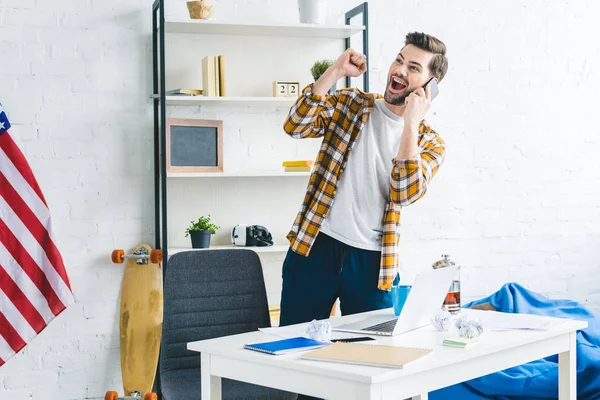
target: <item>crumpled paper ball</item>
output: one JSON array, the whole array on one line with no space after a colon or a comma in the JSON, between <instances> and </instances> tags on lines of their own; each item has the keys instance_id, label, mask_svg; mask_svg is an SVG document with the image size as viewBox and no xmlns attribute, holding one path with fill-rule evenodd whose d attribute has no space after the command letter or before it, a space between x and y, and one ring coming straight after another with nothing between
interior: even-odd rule
<instances>
[{"instance_id":1,"label":"crumpled paper ball","mask_svg":"<svg viewBox=\"0 0 600 400\"><path fill-rule=\"evenodd\" d=\"M475 338L479 336L483 333L483 326L481 322L476 318L472 318L465 314L463 314L456 318L454 322L457 329L461 337L471 338Z\"/></svg>"},{"instance_id":2,"label":"crumpled paper ball","mask_svg":"<svg viewBox=\"0 0 600 400\"><path fill-rule=\"evenodd\" d=\"M318 320L312 320L309 324L306 330L307 336L311 339L323 342L328 342L331 338L331 325L328 320L316 321Z\"/></svg>"},{"instance_id":3,"label":"crumpled paper ball","mask_svg":"<svg viewBox=\"0 0 600 400\"><path fill-rule=\"evenodd\" d=\"M452 319L452 315L450 312L440 309L431 319L432 324L437 331L448 331L451 326Z\"/></svg>"}]
</instances>

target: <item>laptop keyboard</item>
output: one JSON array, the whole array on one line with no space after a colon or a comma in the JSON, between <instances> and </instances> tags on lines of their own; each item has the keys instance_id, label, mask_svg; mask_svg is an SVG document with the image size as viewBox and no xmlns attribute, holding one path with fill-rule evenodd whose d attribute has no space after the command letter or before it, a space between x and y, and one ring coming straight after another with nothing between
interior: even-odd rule
<instances>
[{"instance_id":1,"label":"laptop keyboard","mask_svg":"<svg viewBox=\"0 0 600 400\"><path fill-rule=\"evenodd\" d=\"M360 329L364 331L386 332L392 332L396 324L397 320L398 319L394 319L381 323Z\"/></svg>"}]
</instances>

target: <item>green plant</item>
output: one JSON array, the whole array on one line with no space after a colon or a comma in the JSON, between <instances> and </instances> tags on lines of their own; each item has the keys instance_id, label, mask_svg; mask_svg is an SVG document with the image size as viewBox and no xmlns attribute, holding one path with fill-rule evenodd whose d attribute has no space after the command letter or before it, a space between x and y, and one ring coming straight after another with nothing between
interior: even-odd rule
<instances>
[{"instance_id":1,"label":"green plant","mask_svg":"<svg viewBox=\"0 0 600 400\"><path fill-rule=\"evenodd\" d=\"M313 65L311 69L311 73L315 81L331 66L335 63L331 60L321 60L323 61L318 61Z\"/></svg>"},{"instance_id":2,"label":"green plant","mask_svg":"<svg viewBox=\"0 0 600 400\"><path fill-rule=\"evenodd\" d=\"M189 233L193 231L200 231L209 230L213 235L220 227L211 222L210 215L207 216L203 216L199 217L197 221L191 221L190 226L186 229L185 233L185 237L188 237Z\"/></svg>"}]
</instances>

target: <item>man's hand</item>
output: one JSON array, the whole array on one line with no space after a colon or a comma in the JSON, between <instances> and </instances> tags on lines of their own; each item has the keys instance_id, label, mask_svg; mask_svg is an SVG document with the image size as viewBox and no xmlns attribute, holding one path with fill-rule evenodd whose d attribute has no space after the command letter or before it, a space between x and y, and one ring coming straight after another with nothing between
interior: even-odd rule
<instances>
[{"instance_id":1,"label":"man's hand","mask_svg":"<svg viewBox=\"0 0 600 400\"><path fill-rule=\"evenodd\" d=\"M335 67L344 78L346 76L351 77L357 77L361 75L367 71L366 60L366 56L351 49L347 49L336 61L334 65L334 69Z\"/></svg>"},{"instance_id":2,"label":"man's hand","mask_svg":"<svg viewBox=\"0 0 600 400\"><path fill-rule=\"evenodd\" d=\"M406 98L405 103L406 107L404 113L404 120L405 122L398 152L396 158L399 160L415 157L420 151L418 144L418 140L419 126L431 106L429 84L426 89L420 88L414 91Z\"/></svg>"},{"instance_id":3,"label":"man's hand","mask_svg":"<svg viewBox=\"0 0 600 400\"><path fill-rule=\"evenodd\" d=\"M406 108L404 112L404 116L405 124L413 128L418 127L422 120L423 120L431 105L429 88L428 84L426 88L427 89L419 88L415 90L406 98L405 102Z\"/></svg>"},{"instance_id":4,"label":"man's hand","mask_svg":"<svg viewBox=\"0 0 600 400\"><path fill-rule=\"evenodd\" d=\"M339 57L337 61L322 74L313 86L313 93L320 95L325 95L333 85L335 83L340 79L346 76L354 77L358 77L367 70L366 63L366 57L362 54L358 53L351 49L348 49Z\"/></svg>"}]
</instances>

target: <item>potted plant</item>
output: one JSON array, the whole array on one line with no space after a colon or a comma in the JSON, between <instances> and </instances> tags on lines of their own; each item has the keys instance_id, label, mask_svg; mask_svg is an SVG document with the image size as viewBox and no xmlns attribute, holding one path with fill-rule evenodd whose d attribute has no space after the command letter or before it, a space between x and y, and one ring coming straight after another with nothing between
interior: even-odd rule
<instances>
[{"instance_id":1,"label":"potted plant","mask_svg":"<svg viewBox=\"0 0 600 400\"><path fill-rule=\"evenodd\" d=\"M211 222L210 215L199 217L197 221L191 221L190 226L186 229L185 233L185 237L191 236L192 248L210 248L210 243L211 235L216 233L216 232L220 227Z\"/></svg>"},{"instance_id":2,"label":"potted plant","mask_svg":"<svg viewBox=\"0 0 600 400\"><path fill-rule=\"evenodd\" d=\"M320 61L316 61L312 67L311 69L311 73L315 81L319 79L319 78L328 68L334 64L334 61L330 60L322 60ZM334 85L330 88L329 93L332 94L336 89L336 83L334 83Z\"/></svg>"},{"instance_id":3,"label":"potted plant","mask_svg":"<svg viewBox=\"0 0 600 400\"><path fill-rule=\"evenodd\" d=\"M300 21L301 23L318 24L325 24L326 20L327 4L326 0L298 0L298 6Z\"/></svg>"}]
</instances>

